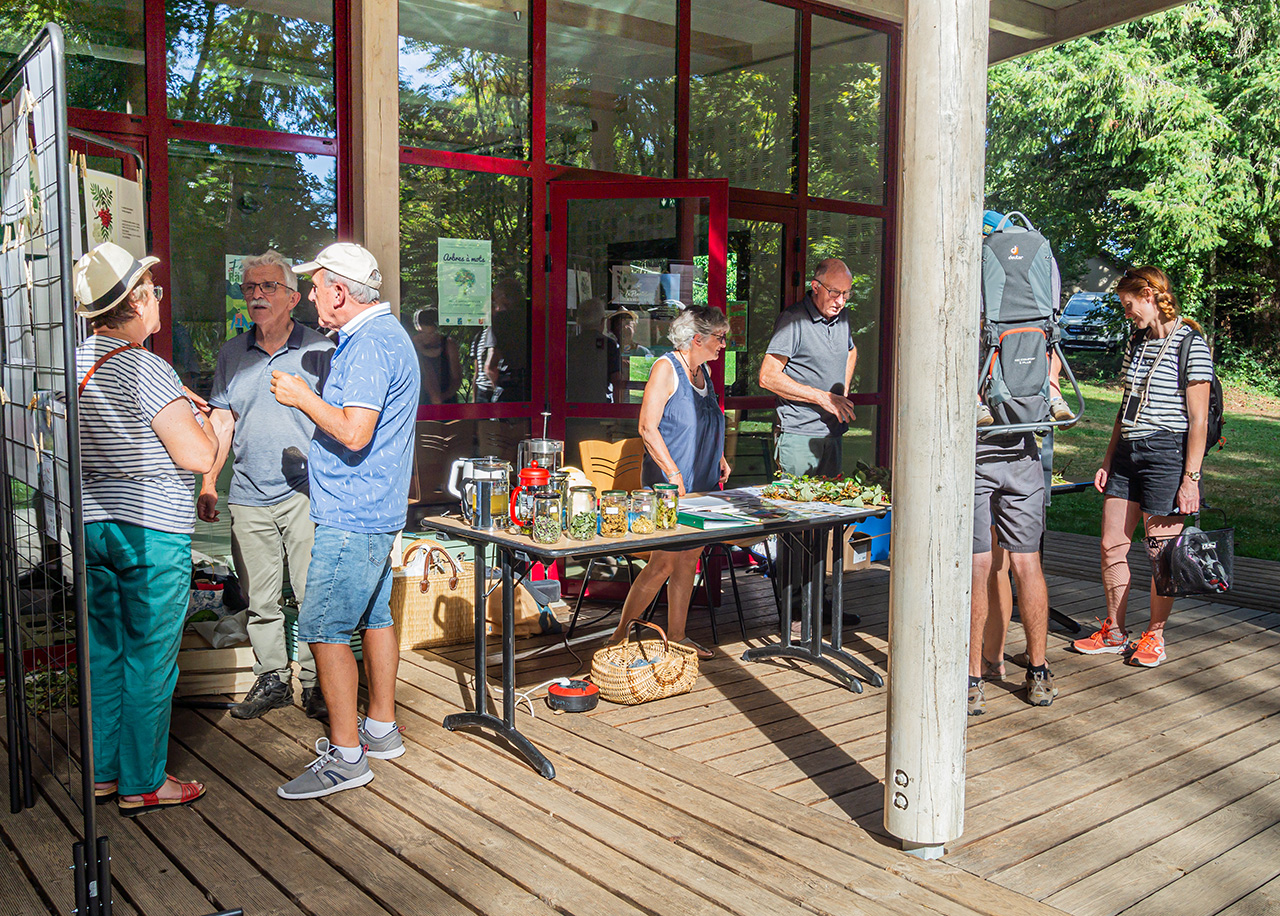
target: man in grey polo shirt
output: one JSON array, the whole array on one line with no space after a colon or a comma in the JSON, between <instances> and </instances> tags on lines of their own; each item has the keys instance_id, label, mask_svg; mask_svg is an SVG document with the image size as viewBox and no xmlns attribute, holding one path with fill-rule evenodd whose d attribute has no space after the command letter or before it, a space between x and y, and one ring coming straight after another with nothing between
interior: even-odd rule
<instances>
[{"instance_id":1,"label":"man in grey polo shirt","mask_svg":"<svg viewBox=\"0 0 1280 916\"><path fill-rule=\"evenodd\" d=\"M775 455L779 468L792 475L839 476L842 468L841 438L856 414L848 396L858 354L851 335L850 317L845 305L851 291L852 275L843 261L830 257L817 264L809 291L803 300L780 313L758 375L760 386L778 396L777 412L780 429Z\"/></svg>"},{"instance_id":2,"label":"man in grey polo shirt","mask_svg":"<svg viewBox=\"0 0 1280 916\"><path fill-rule=\"evenodd\" d=\"M248 633L254 650L256 681L245 699L230 710L236 718L253 718L293 702L290 661L286 650L284 614L279 604L286 556L293 592L302 601L314 536L314 523L310 520L307 456L315 425L302 413L280 404L270 391L273 370L303 377L316 391L322 389L335 345L317 332L294 321L291 313L300 300L295 274L287 261L274 250L245 261L242 287L253 324L247 332L230 340L220 349L210 398L211 419L220 441L214 469L204 475L196 511L206 523L218 520L216 482L232 446L235 455L228 499L232 520L232 547L236 570L249 601ZM309 645L297 644L303 709L313 718L323 718L327 712Z\"/></svg>"}]
</instances>

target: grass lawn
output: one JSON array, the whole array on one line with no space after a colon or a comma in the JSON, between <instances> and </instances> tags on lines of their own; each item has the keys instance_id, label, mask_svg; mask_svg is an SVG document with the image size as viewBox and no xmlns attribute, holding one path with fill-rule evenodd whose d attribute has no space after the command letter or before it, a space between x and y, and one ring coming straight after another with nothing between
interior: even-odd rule
<instances>
[{"instance_id":1,"label":"grass lawn","mask_svg":"<svg viewBox=\"0 0 1280 916\"><path fill-rule=\"evenodd\" d=\"M1280 560L1280 460L1280 402L1245 391L1228 389L1224 449L1211 451L1203 463L1205 501L1226 511L1228 524L1235 526L1236 553L1243 556ZM1086 402L1086 417L1074 428L1059 432L1055 438L1055 471L1070 481L1091 480L1104 455L1122 394L1119 387L1081 383ZM1061 496L1049 507L1048 524L1051 530L1099 535L1102 496L1091 490L1085 493ZM1218 513L1208 513L1203 521L1217 527Z\"/></svg>"}]
</instances>

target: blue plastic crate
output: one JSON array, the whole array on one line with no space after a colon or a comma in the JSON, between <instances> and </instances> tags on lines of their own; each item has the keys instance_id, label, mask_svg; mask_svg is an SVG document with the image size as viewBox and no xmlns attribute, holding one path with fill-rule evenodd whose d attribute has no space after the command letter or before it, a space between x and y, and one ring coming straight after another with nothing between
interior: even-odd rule
<instances>
[{"instance_id":1,"label":"blue plastic crate","mask_svg":"<svg viewBox=\"0 0 1280 916\"><path fill-rule=\"evenodd\" d=\"M286 607L284 611L285 619L285 636L287 657L292 661L297 661L298 612L296 608ZM362 641L360 632L354 632L350 644L357 661L362 660Z\"/></svg>"},{"instance_id":2,"label":"blue plastic crate","mask_svg":"<svg viewBox=\"0 0 1280 916\"><path fill-rule=\"evenodd\" d=\"M853 529L871 538L871 553L870 557L872 561L881 561L889 559L891 527L892 517L890 508L883 518L869 517L852 524Z\"/></svg>"}]
</instances>

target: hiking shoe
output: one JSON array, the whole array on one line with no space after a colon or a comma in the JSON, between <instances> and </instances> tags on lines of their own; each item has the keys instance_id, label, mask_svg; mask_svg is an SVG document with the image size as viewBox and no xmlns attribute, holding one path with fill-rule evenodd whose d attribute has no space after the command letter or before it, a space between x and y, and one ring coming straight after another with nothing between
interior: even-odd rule
<instances>
[{"instance_id":1,"label":"hiking shoe","mask_svg":"<svg viewBox=\"0 0 1280 916\"><path fill-rule=\"evenodd\" d=\"M1151 631L1146 631L1134 645L1128 660L1130 664L1153 668L1159 665L1166 657L1165 645L1162 635Z\"/></svg>"},{"instance_id":2,"label":"hiking shoe","mask_svg":"<svg viewBox=\"0 0 1280 916\"><path fill-rule=\"evenodd\" d=\"M277 793L282 798L296 800L323 797L340 791L365 785L373 779L373 773L368 762L368 754L364 752L356 763L347 763L325 736L316 741L316 750L319 755L301 775L278 788Z\"/></svg>"},{"instance_id":3,"label":"hiking shoe","mask_svg":"<svg viewBox=\"0 0 1280 916\"><path fill-rule=\"evenodd\" d=\"M977 404L977 418L976 425L979 429L994 424L994 418L989 408L983 403Z\"/></svg>"},{"instance_id":4,"label":"hiking shoe","mask_svg":"<svg viewBox=\"0 0 1280 916\"><path fill-rule=\"evenodd\" d=\"M1056 421L1062 421L1071 420L1074 415L1070 407L1064 398L1058 396L1050 399L1049 408L1052 418Z\"/></svg>"},{"instance_id":5,"label":"hiking shoe","mask_svg":"<svg viewBox=\"0 0 1280 916\"><path fill-rule=\"evenodd\" d=\"M302 691L302 705L307 716L319 720L328 720L328 709L319 684L312 687L304 687Z\"/></svg>"},{"instance_id":6,"label":"hiking shoe","mask_svg":"<svg viewBox=\"0 0 1280 916\"><path fill-rule=\"evenodd\" d=\"M1052 676L1047 667L1041 670L1028 667L1025 681L1028 701L1032 706L1050 706L1059 691L1053 683Z\"/></svg>"},{"instance_id":7,"label":"hiking shoe","mask_svg":"<svg viewBox=\"0 0 1280 916\"><path fill-rule=\"evenodd\" d=\"M971 684L968 689L968 715L971 717L983 715L985 712L984 680L979 679L976 684Z\"/></svg>"},{"instance_id":8,"label":"hiking shoe","mask_svg":"<svg viewBox=\"0 0 1280 916\"><path fill-rule=\"evenodd\" d=\"M291 683L280 680L279 676L274 672L259 676L243 701L231 707L230 712L233 717L240 719L250 719L258 717L270 710L290 706L293 701L293 691Z\"/></svg>"},{"instance_id":9,"label":"hiking shoe","mask_svg":"<svg viewBox=\"0 0 1280 916\"><path fill-rule=\"evenodd\" d=\"M373 738L365 728L365 720L362 716L358 721L358 735L361 742L366 748L366 756L378 759L393 759L403 755L405 751L400 728L396 728L386 735L380 738Z\"/></svg>"},{"instance_id":10,"label":"hiking shoe","mask_svg":"<svg viewBox=\"0 0 1280 916\"><path fill-rule=\"evenodd\" d=\"M1073 641L1072 646L1079 653L1088 655L1103 654L1123 654L1128 646L1128 639L1127 632L1113 626L1109 618L1102 621L1100 630L1085 638Z\"/></svg>"}]
</instances>

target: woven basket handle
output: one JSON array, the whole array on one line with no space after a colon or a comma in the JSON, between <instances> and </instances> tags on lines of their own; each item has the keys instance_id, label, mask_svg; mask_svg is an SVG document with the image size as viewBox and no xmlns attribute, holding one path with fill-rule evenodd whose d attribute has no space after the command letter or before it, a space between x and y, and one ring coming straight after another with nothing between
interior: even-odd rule
<instances>
[{"instance_id":1,"label":"woven basket handle","mask_svg":"<svg viewBox=\"0 0 1280 916\"><path fill-rule=\"evenodd\" d=\"M458 589L459 571L455 562L451 555L443 548L431 541L417 541L405 551L403 558L403 565L407 567L412 557L417 551L425 549L427 554L423 575L419 585L420 592L426 594L430 588L429 576L433 567L439 570L444 571L446 562L450 572L449 587L450 591ZM439 562L442 557L444 562Z\"/></svg>"},{"instance_id":2,"label":"woven basket handle","mask_svg":"<svg viewBox=\"0 0 1280 916\"><path fill-rule=\"evenodd\" d=\"M642 626L656 630L663 640L664 648L664 653L669 650L669 640L664 630L659 625L641 619L637 619L632 621L628 631L628 641L633 638L635 629Z\"/></svg>"}]
</instances>

